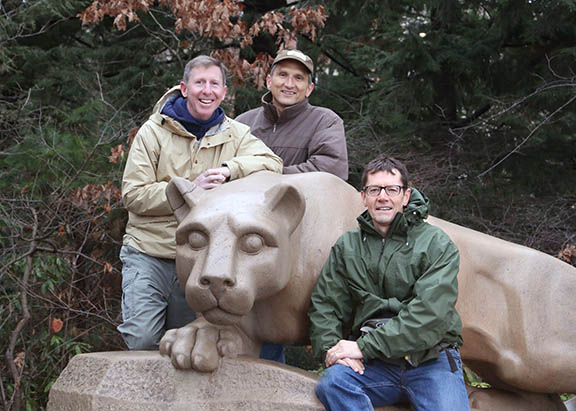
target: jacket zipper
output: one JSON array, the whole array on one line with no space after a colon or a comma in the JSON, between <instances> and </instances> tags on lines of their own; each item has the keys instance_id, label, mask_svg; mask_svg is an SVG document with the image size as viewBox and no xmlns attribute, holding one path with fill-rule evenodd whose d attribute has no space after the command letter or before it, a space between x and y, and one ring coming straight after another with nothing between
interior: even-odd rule
<instances>
[{"instance_id":1,"label":"jacket zipper","mask_svg":"<svg viewBox=\"0 0 576 411\"><path fill-rule=\"evenodd\" d=\"M382 246L379 258L378 260L377 269L379 268L382 261L381 261L383 257L386 245L386 238L382 238ZM391 260L391 255L390 258L386 262L386 266L381 270L385 277L388 270L388 266ZM396 279L394 276L391 280L395 283Z\"/></svg>"},{"instance_id":2,"label":"jacket zipper","mask_svg":"<svg viewBox=\"0 0 576 411\"><path fill-rule=\"evenodd\" d=\"M385 238L382 238L382 246L378 261L377 266L378 267L380 266L381 260L383 256L384 252L384 251L386 240Z\"/></svg>"},{"instance_id":3,"label":"jacket zipper","mask_svg":"<svg viewBox=\"0 0 576 411\"><path fill-rule=\"evenodd\" d=\"M192 143L191 164L191 168L195 167L194 166L194 163L197 155L200 143L201 142L197 139L194 139L196 140Z\"/></svg>"},{"instance_id":4,"label":"jacket zipper","mask_svg":"<svg viewBox=\"0 0 576 411\"><path fill-rule=\"evenodd\" d=\"M277 132L276 131L276 127L277 123L274 123L273 128L273 133Z\"/></svg>"}]
</instances>

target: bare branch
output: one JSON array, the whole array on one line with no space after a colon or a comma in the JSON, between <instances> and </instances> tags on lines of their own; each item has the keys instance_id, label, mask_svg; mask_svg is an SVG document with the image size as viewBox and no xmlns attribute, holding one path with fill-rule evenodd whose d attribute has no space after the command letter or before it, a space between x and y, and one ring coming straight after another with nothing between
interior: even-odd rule
<instances>
[{"instance_id":1,"label":"bare branch","mask_svg":"<svg viewBox=\"0 0 576 411\"><path fill-rule=\"evenodd\" d=\"M13 331L12 330L10 341L6 353L6 360L11 373L12 378L14 382L14 390L11 398L7 405L7 411L13 410L20 410L20 397L21 379L25 363L25 354L19 357L19 362L17 363L14 357L14 352L21 333L31 316L29 311L28 302L28 295L26 291L32 271L33 263L33 255L36 249L37 245L34 239L38 228L38 217L35 209L32 208L31 211L34 217L34 221L32 237L26 259L26 264L22 280L19 288L22 311L22 317Z\"/></svg>"},{"instance_id":2,"label":"bare branch","mask_svg":"<svg viewBox=\"0 0 576 411\"><path fill-rule=\"evenodd\" d=\"M560 112L569 105L576 99L576 95L575 95L549 115L543 120L535 127L531 131L517 146L496 163L483 172L476 177L480 178L490 172L505 161L512 155L518 152L521 147L544 125L548 123L554 116Z\"/></svg>"},{"instance_id":3,"label":"bare branch","mask_svg":"<svg viewBox=\"0 0 576 411\"><path fill-rule=\"evenodd\" d=\"M482 124L485 124L513 110L521 105L531 98L536 96L542 93L559 88L566 88L564 87L574 88L575 84L573 82L559 81L561 80L548 83L516 101L512 104L486 118L470 124L463 127L459 127L451 128L450 131L452 134L456 135L455 131L463 131L467 129L475 128Z\"/></svg>"}]
</instances>

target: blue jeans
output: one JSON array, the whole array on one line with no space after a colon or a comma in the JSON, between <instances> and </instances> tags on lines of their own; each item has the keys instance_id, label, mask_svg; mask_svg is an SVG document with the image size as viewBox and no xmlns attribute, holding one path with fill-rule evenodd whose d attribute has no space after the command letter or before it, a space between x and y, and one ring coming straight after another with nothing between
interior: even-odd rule
<instances>
[{"instance_id":1,"label":"blue jeans","mask_svg":"<svg viewBox=\"0 0 576 411\"><path fill-rule=\"evenodd\" d=\"M350 368L336 363L325 371L325 376L316 384L316 395L328 411L359 410L372 410L376 407L396 404L400 402L410 402L416 411L464 411L469 410L469 402L463 377L461 360L458 350L448 349L441 352L439 358L429 361L417 367L402 367L390 364L377 360L368 361L363 375L356 373ZM457 366L457 370L452 372L446 351L450 352Z\"/></svg>"},{"instance_id":2,"label":"blue jeans","mask_svg":"<svg viewBox=\"0 0 576 411\"><path fill-rule=\"evenodd\" d=\"M284 345L282 344L267 343L263 343L260 354L260 358L273 361L284 364L286 363L286 360L284 350Z\"/></svg>"},{"instance_id":3,"label":"blue jeans","mask_svg":"<svg viewBox=\"0 0 576 411\"><path fill-rule=\"evenodd\" d=\"M120 258L123 264L122 273L122 311L123 323L117 327L129 349L134 350L157 350L161 338L167 329L179 328L193 321L196 317L195 313L186 303L184 292L177 279L175 264L175 260L152 257L129 246L122 246L120 254Z\"/></svg>"}]
</instances>

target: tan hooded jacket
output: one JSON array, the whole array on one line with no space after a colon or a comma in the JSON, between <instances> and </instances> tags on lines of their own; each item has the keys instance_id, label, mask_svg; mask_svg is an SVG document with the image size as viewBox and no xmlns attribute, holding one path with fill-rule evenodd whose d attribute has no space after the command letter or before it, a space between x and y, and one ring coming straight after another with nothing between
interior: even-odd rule
<instances>
[{"instance_id":1,"label":"tan hooded jacket","mask_svg":"<svg viewBox=\"0 0 576 411\"><path fill-rule=\"evenodd\" d=\"M168 91L157 103L148 121L140 128L131 146L123 176L122 191L122 201L130 214L122 244L131 246L151 256L175 259L175 232L177 224L165 194L166 187L172 177L177 176L193 180L206 169L227 166L231 171L230 180L243 177L257 171L266 170L282 173L282 160L277 156L260 140L251 134L249 127L227 117L222 123L210 129L198 144L195 136L184 129L180 123L168 116L161 113L164 104L180 92L179 85Z\"/></svg>"}]
</instances>

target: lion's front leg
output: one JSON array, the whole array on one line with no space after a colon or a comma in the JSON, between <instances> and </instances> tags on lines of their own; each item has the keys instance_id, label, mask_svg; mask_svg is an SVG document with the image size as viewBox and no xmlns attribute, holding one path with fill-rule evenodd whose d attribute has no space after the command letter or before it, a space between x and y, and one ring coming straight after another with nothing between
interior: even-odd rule
<instances>
[{"instance_id":1,"label":"lion's front leg","mask_svg":"<svg viewBox=\"0 0 576 411\"><path fill-rule=\"evenodd\" d=\"M239 327L212 324L202 317L198 319L179 329L168 330L160 342L160 353L170 357L175 368L182 369L193 369L203 372L210 372L218 369L221 357L235 357L239 355L248 355L258 357L262 345L250 339Z\"/></svg>"}]
</instances>

